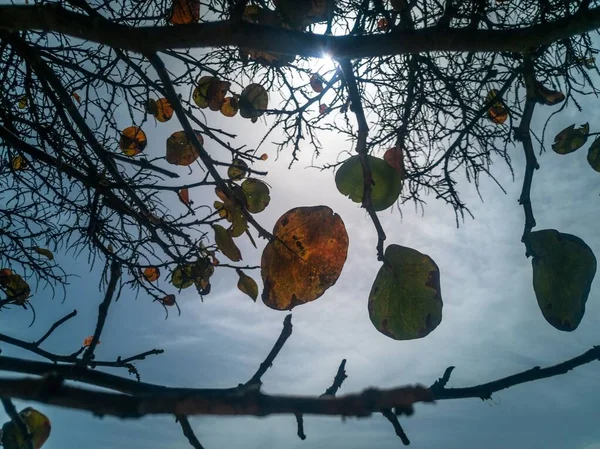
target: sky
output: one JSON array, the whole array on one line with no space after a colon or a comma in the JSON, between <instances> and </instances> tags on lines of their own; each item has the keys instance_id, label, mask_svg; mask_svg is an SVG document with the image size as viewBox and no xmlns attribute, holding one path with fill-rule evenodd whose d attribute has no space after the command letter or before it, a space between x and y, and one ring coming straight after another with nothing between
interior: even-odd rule
<instances>
[{"instance_id":1,"label":"sky","mask_svg":"<svg viewBox=\"0 0 600 449\"><path fill-rule=\"evenodd\" d=\"M288 171L291 154L284 152L277 158L269 143L258 152L267 152L271 158L259 167L270 171L265 179L271 186L271 205L256 218L270 230L278 217L294 206L328 205L343 218L350 240L347 262L337 283L318 300L293 310L293 333L272 366L263 377L263 391L275 394L320 395L330 384L341 360L345 358L348 377L338 394L360 391L372 385L383 388L416 383L430 385L451 365L457 366L447 386L472 386L538 366L549 366L580 354L599 344L600 306L597 278L592 286L585 316L576 332L559 332L544 320L533 294L531 264L520 241L524 222L523 210L517 203L524 171L523 149L511 149L516 179L500 161L493 167L507 194L485 178L481 182L482 203L474 187L461 179L457 187L476 219L466 218L457 230L452 209L429 196L424 216L410 205L379 213L388 241L413 248L432 257L440 268L443 304L443 322L424 340L394 341L375 330L366 311L370 288L380 266L375 253L376 233L364 210L336 191L333 173L309 168L313 160L308 152ZM111 308L96 356L102 359L123 357L160 347L166 352L137 363L143 381L173 386L190 387L230 387L249 380L276 340L287 312L272 311L259 300L255 303L236 289L237 275L217 269L210 294L202 302L192 288L177 297L183 314L172 313L165 321L163 309L141 295L125 292ZM600 364L591 363L565 375L515 387L495 394L490 402L473 399L441 401L435 405L417 404L414 416L400 420L415 449L501 448L600 449L598 418ZM403 446L386 419L379 414L365 419L305 417L306 441L298 440L294 416L258 418L191 418L192 426L205 448L249 449L270 448L387 449ZM554 229L580 237L600 255L600 237L597 232L598 176L586 163L587 147L564 157L549 151L540 156L531 194L538 229ZM88 274L86 258L56 253L57 260L65 270L78 275L68 287L65 301L38 290L32 299L38 318L30 329L31 315L16 308L0 313L1 332L27 340L38 339L54 321L77 308L78 316L52 335L42 346L57 353L72 353L94 329L98 305L103 296L98 289L98 265ZM31 404L50 417L54 429L44 449L61 449L70 447L147 449L191 447L171 415L123 421L37 404ZM545 143L549 147L556 132L573 123L590 122L592 132L598 131L594 101L588 100L583 111L563 112L552 121ZM351 150L349 143L327 135L322 162L336 159L341 150ZM240 244L245 263L258 264L264 241L254 251L247 240ZM179 128L175 122L162 129L147 131L150 147L164 135ZM33 355L2 344L2 355L37 359ZM256 134L248 123L236 118L250 141ZM196 200L212 202L214 194L202 190ZM533 129L539 129L543 122L538 116ZM0 410L0 423L8 419ZM108 370L126 377L125 371ZM17 402L19 410L29 404Z\"/></svg>"}]
</instances>

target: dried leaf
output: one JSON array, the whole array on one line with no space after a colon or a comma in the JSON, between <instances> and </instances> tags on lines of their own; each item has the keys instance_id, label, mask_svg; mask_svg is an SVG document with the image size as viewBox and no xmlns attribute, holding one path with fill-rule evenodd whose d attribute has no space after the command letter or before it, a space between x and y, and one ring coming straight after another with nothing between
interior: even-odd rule
<instances>
[{"instance_id":1,"label":"dried leaf","mask_svg":"<svg viewBox=\"0 0 600 449\"><path fill-rule=\"evenodd\" d=\"M313 90L317 93L318 93L322 92L324 88L323 83L323 79L317 74L313 74L310 79L310 85Z\"/></svg>"},{"instance_id":2,"label":"dried leaf","mask_svg":"<svg viewBox=\"0 0 600 449\"><path fill-rule=\"evenodd\" d=\"M164 305L169 307L175 305L176 299L175 295L171 294L165 296L159 301Z\"/></svg>"},{"instance_id":3,"label":"dried leaf","mask_svg":"<svg viewBox=\"0 0 600 449\"><path fill-rule=\"evenodd\" d=\"M217 224L212 226L215 232L215 242L220 251L227 257L231 260L235 262L242 260L241 252L234 242L232 237L229 231L223 227Z\"/></svg>"},{"instance_id":4,"label":"dried leaf","mask_svg":"<svg viewBox=\"0 0 600 449\"><path fill-rule=\"evenodd\" d=\"M166 98L161 98L155 101L156 108L156 112L153 114L157 121L162 122L166 122L170 120L174 114L174 110Z\"/></svg>"},{"instance_id":5,"label":"dried leaf","mask_svg":"<svg viewBox=\"0 0 600 449\"><path fill-rule=\"evenodd\" d=\"M143 152L147 145L147 139L145 134L142 129L136 126L131 126L124 129L121 133L121 137L119 143L119 147L124 154L131 157Z\"/></svg>"},{"instance_id":6,"label":"dried leaf","mask_svg":"<svg viewBox=\"0 0 600 449\"><path fill-rule=\"evenodd\" d=\"M183 188L185 189L181 189L177 192L179 200L186 206L190 206L191 203L189 197L189 192L188 188Z\"/></svg>"},{"instance_id":7,"label":"dried leaf","mask_svg":"<svg viewBox=\"0 0 600 449\"><path fill-rule=\"evenodd\" d=\"M399 175L401 179L405 179L404 151L401 147L395 147L386 151L383 158L392 168L394 168Z\"/></svg>"},{"instance_id":8,"label":"dried leaf","mask_svg":"<svg viewBox=\"0 0 600 449\"><path fill-rule=\"evenodd\" d=\"M234 181L239 180L246 176L248 165L244 160L238 159L234 159L228 169L227 173L229 178Z\"/></svg>"},{"instance_id":9,"label":"dried leaf","mask_svg":"<svg viewBox=\"0 0 600 449\"><path fill-rule=\"evenodd\" d=\"M199 156L199 154L195 147L188 139L184 131L177 131L168 138L166 144L166 159L168 163L181 166L188 166L194 162ZM195 130L195 133L201 145L203 145L204 141L200 132Z\"/></svg>"},{"instance_id":10,"label":"dried leaf","mask_svg":"<svg viewBox=\"0 0 600 449\"><path fill-rule=\"evenodd\" d=\"M196 23L199 21L200 13L200 0L173 0L172 6L168 18L168 22L173 25Z\"/></svg>"},{"instance_id":11,"label":"dried leaf","mask_svg":"<svg viewBox=\"0 0 600 449\"><path fill-rule=\"evenodd\" d=\"M34 449L40 449L47 440L51 432L51 424L49 419L45 415L30 407L28 407L18 413L24 423L30 436L30 440L23 434L19 425L11 420L3 425L0 433L4 449L25 449L31 447ZM29 440L30 444L26 443Z\"/></svg>"},{"instance_id":12,"label":"dried leaf","mask_svg":"<svg viewBox=\"0 0 600 449\"><path fill-rule=\"evenodd\" d=\"M85 338L83 342L83 347L88 347L91 345L93 338L93 336L89 336ZM99 341L98 339L97 345L100 345L101 343L100 339Z\"/></svg>"},{"instance_id":13,"label":"dried leaf","mask_svg":"<svg viewBox=\"0 0 600 449\"><path fill-rule=\"evenodd\" d=\"M156 267L148 267L143 270L143 275L146 280L150 282L154 282L158 280L160 276L160 272L158 268Z\"/></svg>"},{"instance_id":14,"label":"dried leaf","mask_svg":"<svg viewBox=\"0 0 600 449\"><path fill-rule=\"evenodd\" d=\"M259 84L254 83L247 86L242 92L239 103L240 107L240 115L245 118L256 119L264 114L264 110L268 108L268 94L264 87Z\"/></svg>"},{"instance_id":15,"label":"dried leaf","mask_svg":"<svg viewBox=\"0 0 600 449\"><path fill-rule=\"evenodd\" d=\"M276 223L273 232L276 239L267 244L261 257L261 274L264 286L262 297L264 303L271 308L279 310L289 310L296 306L317 299L330 287L335 284L342 270L347 256L348 236L342 219L327 206L315 206L294 208L282 215Z\"/></svg>"},{"instance_id":16,"label":"dried leaf","mask_svg":"<svg viewBox=\"0 0 600 449\"><path fill-rule=\"evenodd\" d=\"M579 128L575 129L575 125L573 124L564 129L555 136L555 140L551 148L557 153L563 155L573 152L580 148L586 143L589 131L589 124L586 123Z\"/></svg>"}]
</instances>

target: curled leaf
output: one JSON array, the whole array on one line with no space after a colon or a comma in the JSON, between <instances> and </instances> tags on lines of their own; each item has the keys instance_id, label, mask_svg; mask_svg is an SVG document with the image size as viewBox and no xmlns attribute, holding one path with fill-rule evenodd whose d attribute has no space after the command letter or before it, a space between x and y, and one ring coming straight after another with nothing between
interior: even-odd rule
<instances>
[{"instance_id":1,"label":"curled leaf","mask_svg":"<svg viewBox=\"0 0 600 449\"><path fill-rule=\"evenodd\" d=\"M189 196L189 190L186 188L182 189L181 189L177 192L179 200L185 205L188 206L191 204Z\"/></svg>"},{"instance_id":2,"label":"curled leaf","mask_svg":"<svg viewBox=\"0 0 600 449\"><path fill-rule=\"evenodd\" d=\"M176 299L175 295L171 294L165 296L159 301L164 305L169 307L175 305Z\"/></svg>"},{"instance_id":3,"label":"curled leaf","mask_svg":"<svg viewBox=\"0 0 600 449\"><path fill-rule=\"evenodd\" d=\"M239 276L239 279L237 285L238 289L242 292L249 296L254 301L256 301L258 296L258 286L254 279L244 273L240 270L236 270Z\"/></svg>"},{"instance_id":4,"label":"curled leaf","mask_svg":"<svg viewBox=\"0 0 600 449\"><path fill-rule=\"evenodd\" d=\"M34 247L33 250L39 254L45 256L47 259L52 260L54 259L54 256L52 252L46 248Z\"/></svg>"},{"instance_id":5,"label":"curled leaf","mask_svg":"<svg viewBox=\"0 0 600 449\"><path fill-rule=\"evenodd\" d=\"M30 407L28 407L19 412L19 416L26 426L29 436L24 435L19 425L12 420L4 424L0 433L1 439L4 449L23 449L31 447L33 449L40 449L47 440L51 432L51 424L49 419L42 413Z\"/></svg>"},{"instance_id":6,"label":"curled leaf","mask_svg":"<svg viewBox=\"0 0 600 449\"><path fill-rule=\"evenodd\" d=\"M213 227L215 234L215 242L220 251L227 257L231 260L235 262L242 260L241 253L239 249L233 241L232 236L228 230L221 226L216 223Z\"/></svg>"},{"instance_id":7,"label":"curled leaf","mask_svg":"<svg viewBox=\"0 0 600 449\"><path fill-rule=\"evenodd\" d=\"M153 282L159 279L160 275L160 270L156 267L148 267L143 270L143 275L146 280L150 282Z\"/></svg>"},{"instance_id":8,"label":"curled leaf","mask_svg":"<svg viewBox=\"0 0 600 449\"><path fill-rule=\"evenodd\" d=\"M551 90L545 87L541 82L537 81L536 84L536 99L539 103L547 105L555 105L561 103L565 98L564 94L558 91Z\"/></svg>"},{"instance_id":9,"label":"curled leaf","mask_svg":"<svg viewBox=\"0 0 600 449\"><path fill-rule=\"evenodd\" d=\"M93 336L89 336L85 338L83 342L83 347L89 347L91 344L93 340ZM100 345L101 343L100 339L99 341L98 339L97 345Z\"/></svg>"}]
</instances>

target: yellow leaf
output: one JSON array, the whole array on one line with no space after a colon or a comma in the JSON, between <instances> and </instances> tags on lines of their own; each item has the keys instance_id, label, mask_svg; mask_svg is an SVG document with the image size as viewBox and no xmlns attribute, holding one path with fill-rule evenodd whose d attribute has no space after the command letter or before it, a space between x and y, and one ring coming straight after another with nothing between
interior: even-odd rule
<instances>
[{"instance_id":1,"label":"yellow leaf","mask_svg":"<svg viewBox=\"0 0 600 449\"><path fill-rule=\"evenodd\" d=\"M153 282L159 279L160 275L160 270L156 267L148 267L143 270L143 275L146 280L150 282Z\"/></svg>"},{"instance_id":2,"label":"yellow leaf","mask_svg":"<svg viewBox=\"0 0 600 449\"><path fill-rule=\"evenodd\" d=\"M135 126L131 126L124 129L121 133L121 137L119 142L119 146L122 152L126 155L131 157L143 152L147 144L147 139L145 134L141 128Z\"/></svg>"}]
</instances>

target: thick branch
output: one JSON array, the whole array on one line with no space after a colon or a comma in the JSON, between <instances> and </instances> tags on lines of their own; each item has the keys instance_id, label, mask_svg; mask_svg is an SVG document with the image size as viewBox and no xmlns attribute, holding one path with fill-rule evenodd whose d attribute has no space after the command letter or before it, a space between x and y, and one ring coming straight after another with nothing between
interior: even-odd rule
<instances>
[{"instance_id":1,"label":"thick branch","mask_svg":"<svg viewBox=\"0 0 600 449\"><path fill-rule=\"evenodd\" d=\"M103 19L94 18L53 5L37 6L12 6L0 6L0 29L11 31L35 30L56 32L126 50L147 54L162 50L180 48L207 48L225 46L243 46L260 51L303 56L321 57L324 52L337 59L349 59L397 54L443 51L462 52L524 52L530 49L594 30L600 27L600 8L595 8L551 22L512 30L497 31L465 29L444 29L437 27L366 36L331 36L300 32L235 21L225 21L165 27L132 27L112 23Z\"/></svg>"},{"instance_id":2,"label":"thick branch","mask_svg":"<svg viewBox=\"0 0 600 449\"><path fill-rule=\"evenodd\" d=\"M143 416L159 414L239 416L245 415L256 416L265 416L275 414L294 414L298 413L320 415L358 417L365 417L386 408L395 408L397 412L412 414L414 402L434 402L431 390L422 386L408 386L385 390L371 388L356 394L351 394L336 398L267 395L256 390L242 389L225 394L175 394L168 391L142 396L133 396L62 385L59 378L52 376L41 379L16 379L4 378L0 379L0 396L27 400L79 410L84 410L99 415L109 415L121 418L139 418Z\"/></svg>"}]
</instances>

